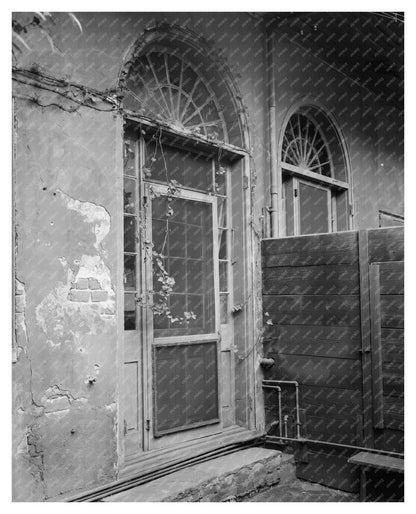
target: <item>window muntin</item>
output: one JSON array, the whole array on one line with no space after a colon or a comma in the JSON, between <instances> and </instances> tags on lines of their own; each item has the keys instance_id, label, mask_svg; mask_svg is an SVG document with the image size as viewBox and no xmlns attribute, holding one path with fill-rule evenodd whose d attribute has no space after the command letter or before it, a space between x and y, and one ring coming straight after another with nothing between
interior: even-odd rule
<instances>
[{"instance_id":1,"label":"window muntin","mask_svg":"<svg viewBox=\"0 0 416 514\"><path fill-rule=\"evenodd\" d=\"M290 164L328 177L332 177L332 165L331 158L326 140L321 130L314 120L304 114L296 113L290 118L284 134L284 139L282 147L282 162Z\"/></svg>"},{"instance_id":2,"label":"window muntin","mask_svg":"<svg viewBox=\"0 0 416 514\"><path fill-rule=\"evenodd\" d=\"M168 183L173 180L177 182L178 186L196 190L203 192L212 192L213 188L213 176L212 159L202 155L176 148L163 144L160 138L156 137L146 143L145 147L146 153L145 164L143 171L145 179L153 182Z\"/></svg>"},{"instance_id":3,"label":"window muntin","mask_svg":"<svg viewBox=\"0 0 416 514\"><path fill-rule=\"evenodd\" d=\"M125 108L151 118L166 122L179 129L214 139L224 140L225 136L222 115L213 94L207 86L205 81L183 58L169 53L152 50L135 60L130 67L126 81L126 95L124 99Z\"/></svg>"},{"instance_id":4,"label":"window muntin","mask_svg":"<svg viewBox=\"0 0 416 514\"><path fill-rule=\"evenodd\" d=\"M137 284L136 276L137 264L137 216L138 212L137 207L138 184L137 169L137 142L130 139L125 139L123 148L124 166L124 173L123 177L124 185L123 199L124 207L124 275L123 279L124 285L124 330L136 330L136 306Z\"/></svg>"},{"instance_id":5,"label":"window muntin","mask_svg":"<svg viewBox=\"0 0 416 514\"><path fill-rule=\"evenodd\" d=\"M158 259L168 274L174 281L171 292L168 297L168 317L165 312L159 313L154 309L154 337L164 337L179 335L207 334L215 332L215 306L213 236L212 204L188 199L160 196L152 199L152 233L153 251L162 256ZM163 302L163 273L154 258L153 263L153 303Z\"/></svg>"}]
</instances>

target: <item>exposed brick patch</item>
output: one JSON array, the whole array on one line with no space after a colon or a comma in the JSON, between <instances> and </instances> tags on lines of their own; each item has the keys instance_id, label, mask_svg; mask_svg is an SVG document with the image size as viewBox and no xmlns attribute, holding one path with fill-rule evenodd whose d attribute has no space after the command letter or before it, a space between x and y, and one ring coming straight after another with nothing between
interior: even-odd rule
<instances>
[{"instance_id":1,"label":"exposed brick patch","mask_svg":"<svg viewBox=\"0 0 416 514\"><path fill-rule=\"evenodd\" d=\"M100 283L97 279L93 278L89 278L88 281L89 285L89 289L92 290L101 290L102 288L101 284Z\"/></svg>"},{"instance_id":2,"label":"exposed brick patch","mask_svg":"<svg viewBox=\"0 0 416 514\"><path fill-rule=\"evenodd\" d=\"M76 283L76 288L80 290L87 290L88 288L88 283L89 279L87 278L79 278Z\"/></svg>"},{"instance_id":3,"label":"exposed brick patch","mask_svg":"<svg viewBox=\"0 0 416 514\"><path fill-rule=\"evenodd\" d=\"M100 302L105 301L108 299L108 295L107 291L92 291L91 293L91 297L93 302Z\"/></svg>"},{"instance_id":4,"label":"exposed brick patch","mask_svg":"<svg viewBox=\"0 0 416 514\"><path fill-rule=\"evenodd\" d=\"M89 302L90 298L90 291L78 290L71 290L70 293L70 300L76 302Z\"/></svg>"}]
</instances>

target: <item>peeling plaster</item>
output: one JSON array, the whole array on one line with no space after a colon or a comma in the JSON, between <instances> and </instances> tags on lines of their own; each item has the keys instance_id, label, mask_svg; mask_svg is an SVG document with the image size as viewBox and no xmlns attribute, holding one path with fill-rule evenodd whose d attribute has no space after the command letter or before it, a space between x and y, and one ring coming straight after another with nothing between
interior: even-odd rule
<instances>
[{"instance_id":1,"label":"peeling plaster","mask_svg":"<svg viewBox=\"0 0 416 514\"><path fill-rule=\"evenodd\" d=\"M89 202L82 202L71 197L59 189L56 189L66 203L68 209L78 212L85 220L84 221L93 225L93 232L96 238L95 247L99 251L101 242L107 235L110 229L110 223L111 217L107 210L102 206Z\"/></svg>"}]
</instances>

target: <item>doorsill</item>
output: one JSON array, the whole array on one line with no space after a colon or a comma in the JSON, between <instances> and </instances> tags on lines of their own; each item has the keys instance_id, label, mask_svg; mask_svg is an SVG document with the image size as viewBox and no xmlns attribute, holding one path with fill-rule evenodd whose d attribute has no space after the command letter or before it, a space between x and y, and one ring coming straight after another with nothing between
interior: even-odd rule
<instances>
[{"instance_id":1,"label":"doorsill","mask_svg":"<svg viewBox=\"0 0 416 514\"><path fill-rule=\"evenodd\" d=\"M157 450L142 452L133 458L131 458L120 468L119 475L119 479L123 479L140 474L148 473L185 460L191 457L195 457L226 446L247 441L261 435L258 431L236 426L225 429L220 433L186 442L167 448Z\"/></svg>"}]
</instances>

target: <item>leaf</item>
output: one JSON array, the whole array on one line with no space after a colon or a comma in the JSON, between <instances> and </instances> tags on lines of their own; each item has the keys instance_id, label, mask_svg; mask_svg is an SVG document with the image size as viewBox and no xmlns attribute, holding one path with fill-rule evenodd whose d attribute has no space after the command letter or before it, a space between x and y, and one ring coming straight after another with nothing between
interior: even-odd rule
<instances>
[{"instance_id":1,"label":"leaf","mask_svg":"<svg viewBox=\"0 0 416 514\"><path fill-rule=\"evenodd\" d=\"M13 35L24 47L30 51L32 50L28 45L24 39L18 34L14 32Z\"/></svg>"},{"instance_id":2,"label":"leaf","mask_svg":"<svg viewBox=\"0 0 416 514\"><path fill-rule=\"evenodd\" d=\"M71 12L69 12L68 15L76 26L77 26L82 34L83 31L82 26L80 22L76 16Z\"/></svg>"}]
</instances>

